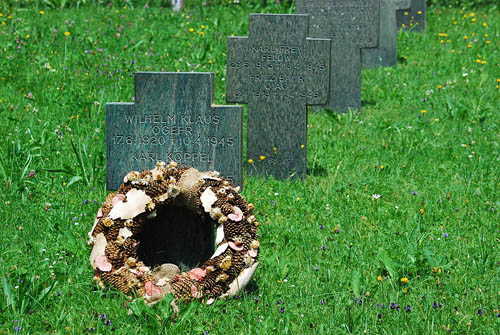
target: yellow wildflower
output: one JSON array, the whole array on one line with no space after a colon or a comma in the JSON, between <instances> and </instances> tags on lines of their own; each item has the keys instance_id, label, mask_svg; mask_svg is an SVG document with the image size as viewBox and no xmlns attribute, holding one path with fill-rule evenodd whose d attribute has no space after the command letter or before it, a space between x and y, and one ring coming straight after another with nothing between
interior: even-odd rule
<instances>
[{"instance_id":1,"label":"yellow wildflower","mask_svg":"<svg viewBox=\"0 0 500 335\"><path fill-rule=\"evenodd\" d=\"M258 157L260 158L259 159L262 161L266 159L266 156L262 155Z\"/></svg>"},{"instance_id":2,"label":"yellow wildflower","mask_svg":"<svg viewBox=\"0 0 500 335\"><path fill-rule=\"evenodd\" d=\"M378 275L377 278L378 281L382 281L383 277L380 275Z\"/></svg>"},{"instance_id":3,"label":"yellow wildflower","mask_svg":"<svg viewBox=\"0 0 500 335\"><path fill-rule=\"evenodd\" d=\"M39 10L39 14L43 15L45 13L42 9L40 12Z\"/></svg>"},{"instance_id":4,"label":"yellow wildflower","mask_svg":"<svg viewBox=\"0 0 500 335\"><path fill-rule=\"evenodd\" d=\"M71 32L68 31L64 32L65 37L66 36L69 36L71 34L69 33Z\"/></svg>"},{"instance_id":5,"label":"yellow wildflower","mask_svg":"<svg viewBox=\"0 0 500 335\"><path fill-rule=\"evenodd\" d=\"M408 291L408 290L405 286L402 291L405 295Z\"/></svg>"},{"instance_id":6,"label":"yellow wildflower","mask_svg":"<svg viewBox=\"0 0 500 335\"><path fill-rule=\"evenodd\" d=\"M194 28L189 28L190 33L191 32L194 32Z\"/></svg>"},{"instance_id":7,"label":"yellow wildflower","mask_svg":"<svg viewBox=\"0 0 500 335\"><path fill-rule=\"evenodd\" d=\"M251 164L255 163L254 162L254 160L252 159L248 159L248 163Z\"/></svg>"},{"instance_id":8,"label":"yellow wildflower","mask_svg":"<svg viewBox=\"0 0 500 335\"><path fill-rule=\"evenodd\" d=\"M422 214L423 215L425 211L422 207L419 211L421 215Z\"/></svg>"},{"instance_id":9,"label":"yellow wildflower","mask_svg":"<svg viewBox=\"0 0 500 335\"><path fill-rule=\"evenodd\" d=\"M401 278L401 282L405 284L407 284L409 281L410 280L406 277L402 277L404 278Z\"/></svg>"}]
</instances>

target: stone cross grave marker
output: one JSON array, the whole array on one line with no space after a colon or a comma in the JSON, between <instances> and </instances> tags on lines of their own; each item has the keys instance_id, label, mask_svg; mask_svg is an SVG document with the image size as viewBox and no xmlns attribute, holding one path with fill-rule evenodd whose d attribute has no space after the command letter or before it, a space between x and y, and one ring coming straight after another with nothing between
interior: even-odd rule
<instances>
[{"instance_id":1,"label":"stone cross grave marker","mask_svg":"<svg viewBox=\"0 0 500 335\"><path fill-rule=\"evenodd\" d=\"M247 132L247 175L271 175L279 179L296 178L304 179L306 175L307 131L307 105L318 105L325 104L328 96L330 40L307 38L308 15L249 14L249 37L228 37L227 66L227 101L248 103Z\"/></svg>"},{"instance_id":2,"label":"stone cross grave marker","mask_svg":"<svg viewBox=\"0 0 500 335\"><path fill-rule=\"evenodd\" d=\"M332 40L331 52L330 87L329 102L323 107L345 113L348 109L360 109L361 105L361 48L372 48L378 46L379 16L379 0L296 0L296 12L302 14L310 14L309 36L319 38L328 38Z\"/></svg>"},{"instance_id":3,"label":"stone cross grave marker","mask_svg":"<svg viewBox=\"0 0 500 335\"><path fill-rule=\"evenodd\" d=\"M183 165L194 167L201 171L217 170L225 177L232 180L237 186L242 184L241 164L242 154L242 106L218 106L212 105L214 73L168 73L140 72L135 74L135 103L110 103L106 104L107 146L107 190L114 190L118 188L127 172L135 170L140 171L153 168L157 161L175 161ZM199 216L185 208L167 208L157 215L138 238L141 242L139 250L142 259L152 266L164 263L173 263L194 266L203 262L214 252L214 227L201 220Z\"/></svg>"},{"instance_id":4,"label":"stone cross grave marker","mask_svg":"<svg viewBox=\"0 0 500 335\"><path fill-rule=\"evenodd\" d=\"M402 28L406 30L410 30L418 32L425 32L426 28L426 0L411 0L410 9L397 10L397 32Z\"/></svg>"},{"instance_id":5,"label":"stone cross grave marker","mask_svg":"<svg viewBox=\"0 0 500 335\"><path fill-rule=\"evenodd\" d=\"M107 190L116 190L122 182L124 176L130 171L152 169L157 161L175 161L182 165L190 166L202 171L217 170L224 177L233 181L234 185L242 185L241 161L242 157L242 106L216 106L212 104L214 91L213 87L214 73L177 73L137 72L135 76L135 103L107 103L106 108L107 142Z\"/></svg>"},{"instance_id":6,"label":"stone cross grave marker","mask_svg":"<svg viewBox=\"0 0 500 335\"><path fill-rule=\"evenodd\" d=\"M386 67L390 67L396 65L397 61L397 33L394 32L394 27L396 27L396 11L402 9L406 9L410 7L410 0L380 0L380 11L379 34L379 42L378 47L362 49L362 63L364 67L373 68L381 66Z\"/></svg>"}]
</instances>

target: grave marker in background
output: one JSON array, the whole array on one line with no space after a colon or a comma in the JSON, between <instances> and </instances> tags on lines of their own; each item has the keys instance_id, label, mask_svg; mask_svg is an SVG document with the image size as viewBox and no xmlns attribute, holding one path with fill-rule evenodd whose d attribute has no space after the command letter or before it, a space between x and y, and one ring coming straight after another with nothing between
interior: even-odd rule
<instances>
[{"instance_id":1,"label":"grave marker in background","mask_svg":"<svg viewBox=\"0 0 500 335\"><path fill-rule=\"evenodd\" d=\"M213 73L170 73L140 72L135 74L135 103L110 103L106 104L107 148L107 190L116 190L122 182L124 176L130 171L152 169L157 161L175 161L183 165L194 167L201 171L215 170L238 185L242 184L241 164L242 154L242 106L212 106L214 92L213 85L214 77Z\"/></svg>"},{"instance_id":2,"label":"grave marker in background","mask_svg":"<svg viewBox=\"0 0 500 335\"><path fill-rule=\"evenodd\" d=\"M362 49L362 63L364 67L373 68L381 66L388 67L396 65L397 61L397 32L394 32L394 27L396 27L396 11L402 9L406 9L410 7L410 0L380 0L380 12L379 35L379 42L378 47Z\"/></svg>"},{"instance_id":3,"label":"grave marker in background","mask_svg":"<svg viewBox=\"0 0 500 335\"><path fill-rule=\"evenodd\" d=\"M306 175L307 129L307 105L315 105L326 104L328 95L330 40L307 38L308 16L299 15L249 14L249 37L228 37L227 66L227 101L248 103L247 136L247 174L272 175L280 179L292 177L304 179Z\"/></svg>"},{"instance_id":4,"label":"grave marker in background","mask_svg":"<svg viewBox=\"0 0 500 335\"><path fill-rule=\"evenodd\" d=\"M379 0L296 0L296 12L302 14L310 14L309 36L319 38L328 38L332 40L331 52L330 89L329 101L324 107L345 113L348 109L359 109L361 105L361 48L372 48L378 46L379 16Z\"/></svg>"},{"instance_id":5,"label":"grave marker in background","mask_svg":"<svg viewBox=\"0 0 500 335\"><path fill-rule=\"evenodd\" d=\"M397 32L402 28L409 30L419 32L425 32L426 28L426 0L411 0L410 10L397 10Z\"/></svg>"}]
</instances>

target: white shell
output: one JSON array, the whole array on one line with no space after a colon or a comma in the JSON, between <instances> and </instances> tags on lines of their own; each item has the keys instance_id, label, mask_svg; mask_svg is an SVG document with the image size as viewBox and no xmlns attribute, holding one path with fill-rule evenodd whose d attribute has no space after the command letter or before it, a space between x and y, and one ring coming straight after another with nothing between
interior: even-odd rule
<instances>
[{"instance_id":1,"label":"white shell","mask_svg":"<svg viewBox=\"0 0 500 335\"><path fill-rule=\"evenodd\" d=\"M159 287L166 285L169 281L169 279L165 278L161 278L156 284L156 286L161 286Z\"/></svg>"},{"instance_id":2,"label":"white shell","mask_svg":"<svg viewBox=\"0 0 500 335\"><path fill-rule=\"evenodd\" d=\"M216 239L215 242L218 246L224 239L224 228L222 223L217 229L216 235Z\"/></svg>"},{"instance_id":3,"label":"white shell","mask_svg":"<svg viewBox=\"0 0 500 335\"><path fill-rule=\"evenodd\" d=\"M228 243L224 243L219 246L211 257L211 259L216 257L222 254L228 247Z\"/></svg>"},{"instance_id":4,"label":"white shell","mask_svg":"<svg viewBox=\"0 0 500 335\"><path fill-rule=\"evenodd\" d=\"M126 193L127 202L119 201L112 209L109 214L109 217L114 220L120 218L124 220L133 218L142 213L146 211L146 205L152 200L143 190L132 189Z\"/></svg>"},{"instance_id":5,"label":"white shell","mask_svg":"<svg viewBox=\"0 0 500 335\"><path fill-rule=\"evenodd\" d=\"M203 207L205 212L210 213L211 207L217 200L217 198L216 194L212 191L210 187L208 187L202 194L200 198Z\"/></svg>"},{"instance_id":6,"label":"white shell","mask_svg":"<svg viewBox=\"0 0 500 335\"><path fill-rule=\"evenodd\" d=\"M95 238L92 235L94 231L94 230L97 225L99 221L99 219L95 219L94 224L92 228L88 233L89 243L93 243L95 242Z\"/></svg>"},{"instance_id":7,"label":"white shell","mask_svg":"<svg viewBox=\"0 0 500 335\"><path fill-rule=\"evenodd\" d=\"M219 178L207 175L204 175L200 178L207 180L220 181L221 179Z\"/></svg>"},{"instance_id":8,"label":"white shell","mask_svg":"<svg viewBox=\"0 0 500 335\"><path fill-rule=\"evenodd\" d=\"M96 259L100 256L105 255L105 250L107 242L107 241L103 233L100 233L96 236L94 245L89 258L91 264L94 269L98 268L97 267L95 263Z\"/></svg>"},{"instance_id":9,"label":"white shell","mask_svg":"<svg viewBox=\"0 0 500 335\"><path fill-rule=\"evenodd\" d=\"M258 261L250 267L243 270L233 282L229 285L229 289L225 294L221 296L221 298L230 297L235 295L247 285L251 278L255 270L258 265Z\"/></svg>"},{"instance_id":10,"label":"white shell","mask_svg":"<svg viewBox=\"0 0 500 335\"><path fill-rule=\"evenodd\" d=\"M122 237L126 239L127 238L132 236L133 234L130 230L129 228L122 228L119 231L119 233L118 237L122 236Z\"/></svg>"}]
</instances>

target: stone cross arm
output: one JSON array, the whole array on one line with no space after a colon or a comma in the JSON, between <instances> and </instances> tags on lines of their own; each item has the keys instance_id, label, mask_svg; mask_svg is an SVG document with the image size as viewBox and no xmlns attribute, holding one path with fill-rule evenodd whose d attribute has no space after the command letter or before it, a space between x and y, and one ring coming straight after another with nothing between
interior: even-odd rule
<instances>
[{"instance_id":1,"label":"stone cross arm","mask_svg":"<svg viewBox=\"0 0 500 335\"><path fill-rule=\"evenodd\" d=\"M151 169L157 161L176 161L181 164L194 167L200 170L217 170L225 177L233 180L236 185L241 185L242 123L242 106L213 106L213 73L170 73L140 72L135 74L135 103L110 103L106 104L107 170L107 188L111 190L116 189L121 183L124 176L130 171Z\"/></svg>"}]
</instances>

